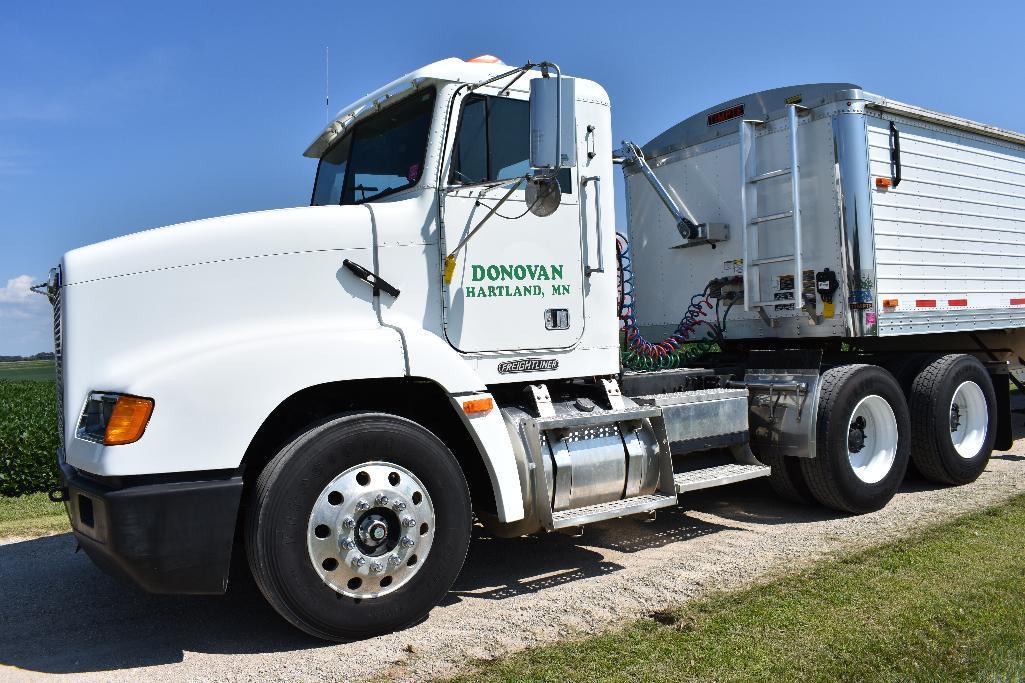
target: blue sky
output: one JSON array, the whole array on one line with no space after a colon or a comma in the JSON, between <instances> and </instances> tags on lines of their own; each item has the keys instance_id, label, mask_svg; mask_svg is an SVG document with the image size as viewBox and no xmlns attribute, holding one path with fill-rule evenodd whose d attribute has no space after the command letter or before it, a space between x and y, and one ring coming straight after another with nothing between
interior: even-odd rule
<instances>
[{"instance_id":1,"label":"blue sky","mask_svg":"<svg viewBox=\"0 0 1025 683\"><path fill-rule=\"evenodd\" d=\"M7 0L0 15L0 356L51 350L49 311L43 298L26 293L68 249L138 230L208 216L308 203L315 162L300 155L324 123L324 48L330 46L332 108L338 108L417 66L446 57L493 53L511 64L548 58L570 73L600 81L612 95L614 136L643 142L684 117L727 99L766 88L803 82L848 81L894 98L1016 130L1025 130L1023 3L813 3L553 2L543 9L513 2L379 3L335 2L184 2L164 3Z\"/></svg>"}]
</instances>

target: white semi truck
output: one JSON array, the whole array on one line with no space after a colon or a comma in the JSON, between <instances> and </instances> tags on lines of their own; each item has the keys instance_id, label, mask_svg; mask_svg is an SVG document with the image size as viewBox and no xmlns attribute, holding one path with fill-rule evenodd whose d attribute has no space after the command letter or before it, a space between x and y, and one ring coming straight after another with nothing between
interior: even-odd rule
<instances>
[{"instance_id":1,"label":"white semi truck","mask_svg":"<svg viewBox=\"0 0 1025 683\"><path fill-rule=\"evenodd\" d=\"M1009 389L1025 319L1025 136L874 96L849 83L783 87L731 100L672 126L645 146L613 144L609 97L597 82L566 77L550 62L511 68L492 58L438 61L404 76L342 110L305 151L318 165L311 206L207 219L135 234L68 252L44 288L54 307L63 486L51 495L65 502L78 541L96 563L156 593L221 593L227 588L232 555L244 553L261 592L286 620L321 639L356 638L400 628L423 617L447 592L463 565L475 519L491 534L509 536L560 530L677 505L680 493L765 476L783 496L856 514L878 509L892 499L911 461L931 481L964 485L982 473L993 449L1011 445ZM625 172L630 230L619 235L613 225L615 163Z\"/></svg>"}]
</instances>

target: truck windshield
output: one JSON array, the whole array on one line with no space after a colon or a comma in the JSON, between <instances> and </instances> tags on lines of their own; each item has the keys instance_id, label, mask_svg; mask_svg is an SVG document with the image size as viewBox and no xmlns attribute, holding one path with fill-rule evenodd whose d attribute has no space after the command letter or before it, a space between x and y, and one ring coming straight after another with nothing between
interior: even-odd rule
<instances>
[{"instance_id":1,"label":"truck windshield","mask_svg":"<svg viewBox=\"0 0 1025 683\"><path fill-rule=\"evenodd\" d=\"M410 96L378 113L359 122L323 155L318 166L312 201L314 205L358 204L416 185L422 173L435 96L434 90L430 89Z\"/></svg>"}]
</instances>

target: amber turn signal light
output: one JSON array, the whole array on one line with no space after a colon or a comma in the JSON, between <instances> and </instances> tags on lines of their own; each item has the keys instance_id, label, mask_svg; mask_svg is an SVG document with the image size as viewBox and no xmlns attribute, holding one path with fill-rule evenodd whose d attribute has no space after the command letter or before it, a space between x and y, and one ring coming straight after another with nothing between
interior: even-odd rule
<instances>
[{"instance_id":1,"label":"amber turn signal light","mask_svg":"<svg viewBox=\"0 0 1025 683\"><path fill-rule=\"evenodd\" d=\"M106 427L103 443L108 446L129 444L138 440L142 437L152 413L155 402L151 399L123 395L118 397Z\"/></svg>"},{"instance_id":2,"label":"amber turn signal light","mask_svg":"<svg viewBox=\"0 0 1025 683\"><path fill-rule=\"evenodd\" d=\"M881 302L884 308L896 308L899 302L898 299L885 299Z\"/></svg>"},{"instance_id":3,"label":"amber turn signal light","mask_svg":"<svg viewBox=\"0 0 1025 683\"><path fill-rule=\"evenodd\" d=\"M890 189L892 185L892 182L890 178L882 177L876 177L875 184L878 189Z\"/></svg>"},{"instance_id":4,"label":"amber turn signal light","mask_svg":"<svg viewBox=\"0 0 1025 683\"><path fill-rule=\"evenodd\" d=\"M494 406L494 400L490 397L485 398L475 399L462 402L464 412L468 414L483 413L492 410Z\"/></svg>"}]
</instances>

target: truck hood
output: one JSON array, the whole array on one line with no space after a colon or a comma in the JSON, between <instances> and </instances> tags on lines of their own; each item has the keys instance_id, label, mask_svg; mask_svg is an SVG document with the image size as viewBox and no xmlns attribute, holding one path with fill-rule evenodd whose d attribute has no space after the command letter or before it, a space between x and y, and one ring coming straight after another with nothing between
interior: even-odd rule
<instances>
[{"instance_id":1,"label":"truck hood","mask_svg":"<svg viewBox=\"0 0 1025 683\"><path fill-rule=\"evenodd\" d=\"M277 254L367 247L370 230L370 213L362 206L311 206L231 215L183 223L136 233L87 246L66 253L62 263L64 284L71 285L97 280L216 262Z\"/></svg>"}]
</instances>

